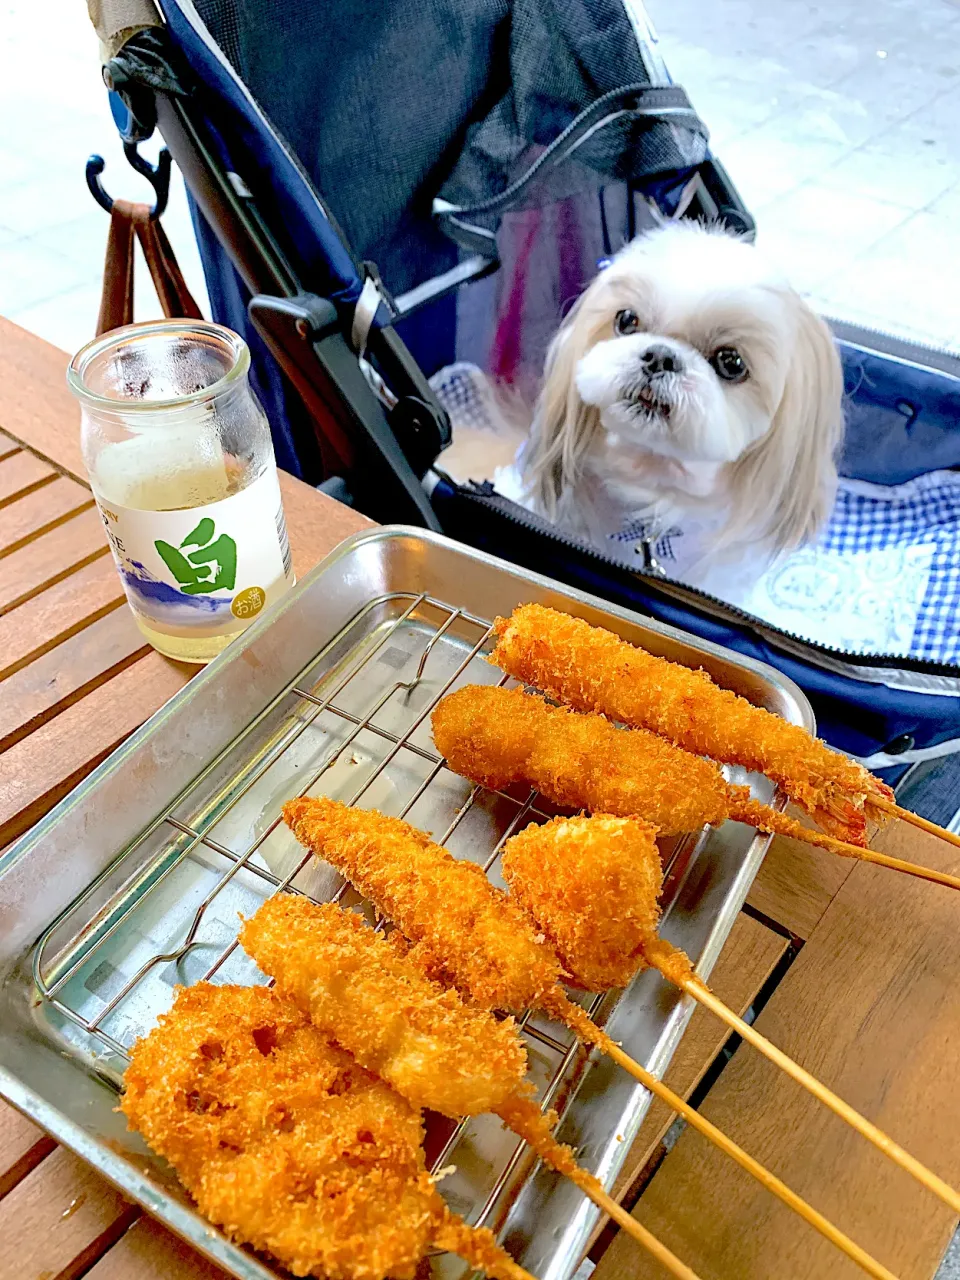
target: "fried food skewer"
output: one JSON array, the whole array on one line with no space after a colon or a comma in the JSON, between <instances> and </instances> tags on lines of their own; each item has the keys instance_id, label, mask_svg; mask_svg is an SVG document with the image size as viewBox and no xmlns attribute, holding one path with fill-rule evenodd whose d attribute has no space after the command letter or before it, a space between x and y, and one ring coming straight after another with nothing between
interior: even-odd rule
<instances>
[{"instance_id":1,"label":"fried food skewer","mask_svg":"<svg viewBox=\"0 0 960 1280\"><path fill-rule=\"evenodd\" d=\"M778 1195L799 1212L800 1199L613 1042L559 987L560 963L545 941L539 939L522 912L471 865L457 860L404 821L348 807L326 798L299 798L284 805L284 818L300 842L341 871L414 944L410 959L439 956L451 931L450 914L455 924L444 969L446 979L478 1003L519 1013L525 1007L539 1008L565 1023L581 1040L598 1048ZM519 990L510 964L503 965L510 978L498 989L498 956L540 955L540 962L522 994L526 1003L511 1006L507 997ZM890 1140L853 1111L859 1132L875 1133L891 1159L897 1159ZM483 922L471 932L470 921ZM818 1228L831 1225L821 1218Z\"/></svg>"},{"instance_id":2,"label":"fried food skewer","mask_svg":"<svg viewBox=\"0 0 960 1280\"><path fill-rule=\"evenodd\" d=\"M497 1280L533 1280L497 1244L489 1230L470 1228L446 1207L424 1165L422 1116L410 1103L328 1041L293 1003L272 989L200 984L179 991L172 1009L133 1050L120 1106L132 1127L141 1132L153 1150L170 1161L203 1213L235 1240L271 1254L296 1276L312 1275L332 1280L410 1280L431 1245L452 1249Z\"/></svg>"},{"instance_id":3,"label":"fried food skewer","mask_svg":"<svg viewBox=\"0 0 960 1280\"><path fill-rule=\"evenodd\" d=\"M377 1072L416 1108L428 1108L454 1118L491 1111L532 1146L545 1161L576 1183L588 1196L680 1280L698 1280L695 1274L605 1192L600 1183L574 1160L571 1151L553 1137L524 1080L526 1056L512 1019L498 1023L488 1010L466 1005L456 990L446 990L428 978L409 956L404 956L357 916L331 903L317 905L302 896L282 894L268 900L241 928L240 943L262 970L276 979L277 989L297 1005L319 1031L337 1040L366 1068ZM413 1024L414 1041L405 1026Z\"/></svg>"},{"instance_id":4,"label":"fried food skewer","mask_svg":"<svg viewBox=\"0 0 960 1280\"><path fill-rule=\"evenodd\" d=\"M557 804L620 816L639 816L654 824L662 834L680 834L728 820L741 821L767 833L786 835L842 856L854 858L960 890L960 878L854 845L805 827L795 820L751 798L748 788L727 783L717 763L674 746L659 735L640 729L621 729L600 715L551 706L541 698L515 687L468 685L442 699L432 716L435 745L454 771L493 790L523 781Z\"/></svg>"},{"instance_id":5,"label":"fried food skewer","mask_svg":"<svg viewBox=\"0 0 960 1280\"><path fill-rule=\"evenodd\" d=\"M579 711L598 712L624 725L656 731L678 746L716 760L764 772L827 831L857 845L866 845L866 819L898 818L960 848L960 836L896 804L890 788L858 764L805 732L728 690L720 689L702 669L695 671L631 645L613 633L547 607L531 604L518 607L509 619L498 618L494 624L499 643L489 660L511 675Z\"/></svg>"},{"instance_id":6,"label":"fried food skewer","mask_svg":"<svg viewBox=\"0 0 960 1280\"><path fill-rule=\"evenodd\" d=\"M458 862L454 892L450 874L451 855L407 822L321 797L299 797L283 805L283 818L300 842L339 871L415 944L420 965L430 973L455 972L457 987L484 1007L519 1012L536 1003L540 992L556 984L560 970L555 955L542 943L504 892L493 888L479 865ZM418 925L429 920L427 929Z\"/></svg>"},{"instance_id":7,"label":"fried food skewer","mask_svg":"<svg viewBox=\"0 0 960 1280\"><path fill-rule=\"evenodd\" d=\"M861 766L796 726L714 683L704 670L693 670L650 653L580 619L540 605L530 604L517 608L509 619L496 619L497 645L489 660L519 680L582 712L599 712L618 723L655 732L688 751L766 774L826 830L855 844L866 845L866 817L881 818L893 796L891 789Z\"/></svg>"},{"instance_id":8,"label":"fried food skewer","mask_svg":"<svg viewBox=\"0 0 960 1280\"><path fill-rule=\"evenodd\" d=\"M701 1003L953 1209L960 1210L960 1194L842 1100L726 1006L695 973L687 955L657 935L661 870L654 829L642 821L598 814L591 817L557 818L541 826L531 825L504 845L502 870L514 898L557 948L562 965L575 983L598 991L621 985L646 964L657 969L665 978Z\"/></svg>"}]
</instances>

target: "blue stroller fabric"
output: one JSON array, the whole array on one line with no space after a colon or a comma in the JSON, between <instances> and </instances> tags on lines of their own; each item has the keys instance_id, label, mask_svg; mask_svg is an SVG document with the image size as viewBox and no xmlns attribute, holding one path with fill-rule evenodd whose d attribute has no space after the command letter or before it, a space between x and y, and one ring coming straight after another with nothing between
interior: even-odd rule
<instances>
[{"instance_id":1,"label":"blue stroller fabric","mask_svg":"<svg viewBox=\"0 0 960 1280\"><path fill-rule=\"evenodd\" d=\"M792 642L758 621L693 593L678 592L654 576L630 571L581 540L559 536L547 523L493 493L491 485L474 489L456 486L441 474L431 498L446 533L482 550L776 667L800 686L814 707L819 736L877 771L948 754L960 749L960 671L911 659L891 664L880 658L852 657L814 645ZM892 687L884 682L903 677L903 687Z\"/></svg>"},{"instance_id":2,"label":"blue stroller fabric","mask_svg":"<svg viewBox=\"0 0 960 1280\"><path fill-rule=\"evenodd\" d=\"M343 244L349 242L358 262L371 258L393 296L442 273L458 262L459 250L440 230L431 211L435 196L465 204L496 194L584 108L608 91L627 83L669 82L658 54L633 31L642 7L607 0L419 0L401 7L359 6L344 0L311 7L289 0L159 0L169 30L194 73L196 90L227 169L242 172L306 288L348 308L356 301L361 279ZM626 118L593 133L575 165L563 166L533 193L536 201L557 201L603 182L657 181L668 204L682 188L684 176L707 156L707 132L699 121L664 125ZM455 359L457 328L470 297L445 297L395 327L428 374ZM214 285L217 317L246 336L245 290ZM212 280L230 273L229 259L199 214L194 213L206 273ZM290 399L265 386L280 418L290 411ZM291 449L295 432L281 430L282 448Z\"/></svg>"},{"instance_id":3,"label":"blue stroller fabric","mask_svg":"<svg viewBox=\"0 0 960 1280\"><path fill-rule=\"evenodd\" d=\"M359 258L376 258L388 289L399 291L448 267L458 256L431 220L431 201L437 193L465 203L506 187L515 169L611 84L667 78L655 49L638 41L631 20L643 7L609 0L417 0L406 7L358 6L339 0L320 7L278 0L160 0L172 34L194 74L210 137L227 170L240 174L306 288L335 301L347 323L362 284ZM787 636L767 624L624 568L489 493L455 487L440 476L431 502L448 534L771 663L796 680L811 698L824 737L877 767L955 750L960 741L960 668L952 662L847 653ZM867 336L842 344L850 401L842 473L871 484L891 485L960 466L960 365L945 367ZM706 156L706 132L624 127L606 138L535 198L557 211L572 199L582 228L588 200L598 201L607 184L634 182L643 196L670 205L691 167ZM515 270L504 291L486 281L486 312L449 297L406 322L413 351L428 374L466 354L456 330L479 329L513 293ZM245 314L246 293L211 231L198 221L216 317L257 342ZM297 472L296 404L267 362L260 386L277 438L280 463ZM513 258L520 259L529 208L520 208ZM553 300L561 308L587 280L559 286ZM617 235L633 225L633 193ZM941 629L947 644L953 621L947 607ZM944 571L953 554L943 542Z\"/></svg>"},{"instance_id":4,"label":"blue stroller fabric","mask_svg":"<svg viewBox=\"0 0 960 1280\"><path fill-rule=\"evenodd\" d=\"M626 83L650 83L650 74L624 5L580 0L414 0L402 5L359 5L349 0L307 6L297 0L195 0L197 14L333 211L359 259L374 259L387 286L395 295L442 272L456 260L456 251L437 226L431 212L436 195L467 206L502 191L529 149L548 145L578 112L606 92ZM581 159L592 169L621 179L678 170L704 159L707 136L680 129L648 128L623 122L597 133ZM180 38L182 22L174 24L174 0L164 0L164 13Z\"/></svg>"},{"instance_id":5,"label":"blue stroller fabric","mask_svg":"<svg viewBox=\"0 0 960 1280\"><path fill-rule=\"evenodd\" d=\"M832 513L818 541L782 556L732 588L722 572L715 581L708 575L697 585L788 634L851 654L924 659L943 664L960 664L960 472L936 471L890 487L841 477ZM646 522L631 521L610 537L609 553L633 569L644 562L637 555ZM677 562L679 529L667 529L653 544L653 557L667 575L683 581L686 575Z\"/></svg>"},{"instance_id":6,"label":"blue stroller fabric","mask_svg":"<svg viewBox=\"0 0 960 1280\"><path fill-rule=\"evenodd\" d=\"M812 556L821 550L837 566L835 583L830 588L832 603L824 595L821 609L842 608L865 615L872 639L863 646L865 652L895 653L950 664L960 663L960 472L938 471L918 476L902 485L888 487L848 482L842 485L831 520ZM863 572L855 572L855 563L866 562Z\"/></svg>"}]
</instances>

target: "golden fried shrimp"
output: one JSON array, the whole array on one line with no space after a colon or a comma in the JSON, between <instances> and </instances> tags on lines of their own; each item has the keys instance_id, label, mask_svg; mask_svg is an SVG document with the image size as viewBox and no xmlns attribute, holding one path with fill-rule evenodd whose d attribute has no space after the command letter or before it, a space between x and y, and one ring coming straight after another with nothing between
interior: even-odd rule
<instances>
[{"instance_id":1,"label":"golden fried shrimp","mask_svg":"<svg viewBox=\"0 0 960 1280\"><path fill-rule=\"evenodd\" d=\"M534 694L492 686L466 686L442 700L433 714L434 740L451 768L473 781L495 789L518 781L534 787L553 802L597 813L644 818L666 836L688 832L729 819L751 825L764 832L787 835L844 856L857 857L960 887L960 880L849 844L803 826L799 822L751 798L748 788L727 784L717 764L685 751L646 731L618 728L600 715L579 713L549 705Z\"/></svg>"},{"instance_id":2,"label":"golden fried shrimp","mask_svg":"<svg viewBox=\"0 0 960 1280\"><path fill-rule=\"evenodd\" d=\"M365 1067L379 1075L413 1103L455 1118L496 1109L504 1100L522 1089L528 1061L512 1018L499 1023L487 1010L465 1003L457 990L446 990L428 979L412 958L404 957L357 915L331 903L317 905L306 898L282 893L266 901L242 927L239 941L263 971L276 979L278 990L293 1000L321 1031L340 1043Z\"/></svg>"},{"instance_id":3,"label":"golden fried shrimp","mask_svg":"<svg viewBox=\"0 0 960 1280\"><path fill-rule=\"evenodd\" d=\"M598 814L592 817L558 817L542 825L532 824L505 844L501 866L512 897L542 931L559 957L567 979L588 992L626 986L644 962L643 948L655 936L659 915L658 899L662 883L662 868L656 842L656 828L641 819Z\"/></svg>"},{"instance_id":4,"label":"golden fried shrimp","mask_svg":"<svg viewBox=\"0 0 960 1280\"><path fill-rule=\"evenodd\" d=\"M692 755L645 731L620 729L599 715L584 715L550 705L524 690L472 685L463 687L441 701L432 715L434 743L452 769L475 782L497 790L512 783L527 783L558 804L621 816L640 816L666 834L680 834L723 821L731 815L731 802L749 797L747 789L728 787L717 764Z\"/></svg>"},{"instance_id":5,"label":"golden fried shrimp","mask_svg":"<svg viewBox=\"0 0 960 1280\"><path fill-rule=\"evenodd\" d=\"M423 1164L421 1117L413 1106L330 1043L292 1003L270 989L201 984L179 991L173 1009L134 1047L120 1106L133 1127L141 1132L153 1150L170 1161L202 1212L234 1239L271 1254L297 1276L323 1276L331 1280L378 1280L383 1276L413 1277L417 1263L432 1243L446 1211Z\"/></svg>"},{"instance_id":6,"label":"golden fried shrimp","mask_svg":"<svg viewBox=\"0 0 960 1280\"><path fill-rule=\"evenodd\" d=\"M542 606L531 604L519 607L510 618L495 620L498 644L489 660L511 675L579 711L598 712L619 723L656 732L687 751L764 773L783 787L789 796L829 831L857 844L866 844L864 807L873 795L888 799L893 795L884 783L801 728L715 684L704 670L693 670L656 656L582 620ZM878 809L869 816L882 817Z\"/></svg>"},{"instance_id":7,"label":"golden fried shrimp","mask_svg":"<svg viewBox=\"0 0 960 1280\"><path fill-rule=\"evenodd\" d=\"M300 798L283 805L284 818L301 843L334 866L414 943L421 966L428 972L449 974L457 988L482 1006L519 1012L538 1003L541 992L557 984L558 963L505 893L491 885L480 867L457 859L407 822L371 811L352 808L325 798Z\"/></svg>"}]
</instances>

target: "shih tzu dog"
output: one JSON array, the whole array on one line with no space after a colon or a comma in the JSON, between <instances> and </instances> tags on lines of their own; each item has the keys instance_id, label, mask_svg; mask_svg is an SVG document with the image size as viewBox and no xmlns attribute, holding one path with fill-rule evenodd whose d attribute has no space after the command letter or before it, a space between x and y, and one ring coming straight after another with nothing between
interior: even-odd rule
<instances>
[{"instance_id":1,"label":"shih tzu dog","mask_svg":"<svg viewBox=\"0 0 960 1280\"><path fill-rule=\"evenodd\" d=\"M677 221L658 228L627 245L593 281L566 316L548 351L543 385L529 430L512 464L505 466L516 442L506 425L498 435L455 431L451 459L445 453L439 464L458 478L457 450L475 479L493 478L498 490L638 567L637 552L644 544L667 575L730 597L777 555L815 537L830 513L837 478L834 457L842 432L842 372L829 329L750 244L720 230ZM486 436L487 475L477 475L476 460L483 448Z\"/></svg>"}]
</instances>

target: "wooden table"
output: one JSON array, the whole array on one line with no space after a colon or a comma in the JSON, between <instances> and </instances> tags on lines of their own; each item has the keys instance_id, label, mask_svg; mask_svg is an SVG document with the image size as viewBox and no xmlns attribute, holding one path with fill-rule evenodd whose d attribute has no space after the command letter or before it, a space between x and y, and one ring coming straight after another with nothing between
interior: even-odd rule
<instances>
[{"instance_id":1,"label":"wooden table","mask_svg":"<svg viewBox=\"0 0 960 1280\"><path fill-rule=\"evenodd\" d=\"M960 1185L960 900L946 890L776 839L715 971L713 986L738 1011L762 1003L757 1026L954 1185ZM79 450L77 410L64 386L65 354L0 319L0 848L29 828L190 677L195 668L170 662L146 647L126 607L84 476ZM703 1111L897 1274L915 1280L931 1277L957 1223L952 1214L748 1048L733 1048L721 1025L698 1009L666 1078L674 1089L699 1100ZM0 1280L215 1280L221 1273L123 1198L83 1163L0 1102ZM634 1212L703 1277L816 1279L862 1274L689 1128L665 1151L671 1115L655 1103L628 1160L619 1190L638 1204ZM368 520L284 475L284 502L298 576ZM629 1238L602 1234L595 1243L596 1280L662 1274ZM897 825L877 841L886 852L958 872L957 850Z\"/></svg>"}]
</instances>

